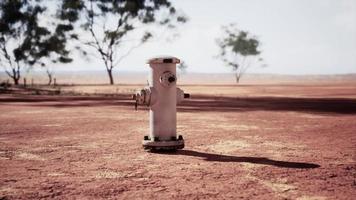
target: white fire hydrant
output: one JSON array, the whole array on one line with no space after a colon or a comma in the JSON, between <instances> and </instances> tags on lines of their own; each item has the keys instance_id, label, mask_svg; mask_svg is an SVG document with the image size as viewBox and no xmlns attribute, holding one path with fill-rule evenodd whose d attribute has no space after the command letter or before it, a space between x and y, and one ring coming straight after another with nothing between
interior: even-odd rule
<instances>
[{"instance_id":1,"label":"white fire hydrant","mask_svg":"<svg viewBox=\"0 0 356 200\"><path fill-rule=\"evenodd\" d=\"M178 58L172 57L156 57L148 60L148 62L151 68L150 75L147 88L137 91L134 97L136 101L135 108L139 104L145 105L150 107L150 129L149 134L144 136L143 145L144 149L151 150L171 150L184 148L184 140L181 134L177 138L176 127L176 105L181 102L185 98L189 98L189 94L185 94L182 90L176 87L177 78L176 75L176 64L181 62Z\"/></svg>"}]
</instances>

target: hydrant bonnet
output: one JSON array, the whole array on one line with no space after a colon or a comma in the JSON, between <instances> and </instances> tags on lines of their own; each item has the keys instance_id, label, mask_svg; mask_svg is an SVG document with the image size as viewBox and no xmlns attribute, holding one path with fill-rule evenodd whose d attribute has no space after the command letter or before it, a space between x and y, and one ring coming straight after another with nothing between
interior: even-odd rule
<instances>
[{"instance_id":1,"label":"hydrant bonnet","mask_svg":"<svg viewBox=\"0 0 356 200\"><path fill-rule=\"evenodd\" d=\"M180 63L180 60L178 58L170 56L160 56L158 57L154 57L148 60L147 63L148 64L156 64L169 63L176 64Z\"/></svg>"}]
</instances>

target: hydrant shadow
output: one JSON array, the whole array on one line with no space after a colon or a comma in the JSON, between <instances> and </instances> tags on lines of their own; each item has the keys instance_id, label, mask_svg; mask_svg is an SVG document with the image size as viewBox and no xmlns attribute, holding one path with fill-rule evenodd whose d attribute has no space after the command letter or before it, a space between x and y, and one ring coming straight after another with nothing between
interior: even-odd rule
<instances>
[{"instance_id":1,"label":"hydrant shadow","mask_svg":"<svg viewBox=\"0 0 356 200\"><path fill-rule=\"evenodd\" d=\"M250 163L280 167L285 168L292 168L305 169L316 168L320 167L320 165L311 163L298 162L294 162L284 161L274 160L264 157L244 157L225 155L209 153L200 152L191 150L179 150L174 153L171 154L198 157L202 158L207 161L220 162L241 162Z\"/></svg>"}]
</instances>

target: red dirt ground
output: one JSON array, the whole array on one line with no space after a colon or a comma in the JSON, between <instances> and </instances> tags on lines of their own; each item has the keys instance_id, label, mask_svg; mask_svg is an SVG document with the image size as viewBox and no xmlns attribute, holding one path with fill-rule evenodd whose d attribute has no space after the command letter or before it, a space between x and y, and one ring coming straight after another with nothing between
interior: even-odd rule
<instances>
[{"instance_id":1,"label":"red dirt ground","mask_svg":"<svg viewBox=\"0 0 356 200\"><path fill-rule=\"evenodd\" d=\"M191 93L192 98L178 107L178 132L183 135L186 141L186 148L173 153L146 153L141 146L141 140L148 131L148 109L141 107L138 111L134 111L133 103L128 94L116 95L112 97L88 96L43 96L16 94L0 94L0 199L210 199L353 199L356 195L356 85L345 84L336 86L325 85L243 86L182 86L181 88Z\"/></svg>"}]
</instances>

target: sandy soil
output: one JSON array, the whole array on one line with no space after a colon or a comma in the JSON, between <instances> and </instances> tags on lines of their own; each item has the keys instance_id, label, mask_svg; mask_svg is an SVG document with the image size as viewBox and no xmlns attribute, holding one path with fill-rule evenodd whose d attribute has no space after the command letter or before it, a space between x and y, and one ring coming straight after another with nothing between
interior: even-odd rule
<instances>
[{"instance_id":1,"label":"sandy soil","mask_svg":"<svg viewBox=\"0 0 356 200\"><path fill-rule=\"evenodd\" d=\"M172 153L146 153L141 146L142 137L148 130L148 110L142 107L135 111L129 93L135 86L129 86L112 97L88 96L46 96L15 94L0 94L0 199L195 199L353 199L356 195L356 84L350 84L334 86L330 85L236 86L181 86L193 97L178 107L178 132L183 135L186 141L186 149Z\"/></svg>"}]
</instances>

